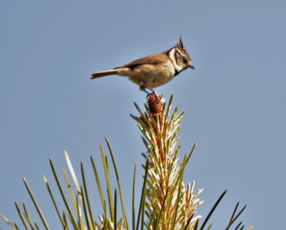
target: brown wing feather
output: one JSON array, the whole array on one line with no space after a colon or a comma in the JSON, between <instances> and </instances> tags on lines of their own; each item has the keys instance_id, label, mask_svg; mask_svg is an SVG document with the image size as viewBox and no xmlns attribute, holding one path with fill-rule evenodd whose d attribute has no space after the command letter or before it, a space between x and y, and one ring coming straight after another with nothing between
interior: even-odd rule
<instances>
[{"instance_id":1,"label":"brown wing feather","mask_svg":"<svg viewBox=\"0 0 286 230\"><path fill-rule=\"evenodd\" d=\"M149 64L156 65L163 63L170 58L165 54L161 53L163 54L157 54L148 56L138 59L137 59L122 66L114 68L114 69L123 68L130 68L132 69L139 65Z\"/></svg>"}]
</instances>

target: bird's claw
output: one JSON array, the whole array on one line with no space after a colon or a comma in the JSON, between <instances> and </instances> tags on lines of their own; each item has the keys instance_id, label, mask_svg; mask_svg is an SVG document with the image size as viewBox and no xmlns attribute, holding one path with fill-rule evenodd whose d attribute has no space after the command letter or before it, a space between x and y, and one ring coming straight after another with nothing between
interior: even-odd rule
<instances>
[{"instance_id":1,"label":"bird's claw","mask_svg":"<svg viewBox=\"0 0 286 230\"><path fill-rule=\"evenodd\" d=\"M154 94L156 92L152 89L151 88L145 88L143 90L147 95L146 95L146 98L149 98L150 97L150 95ZM147 90L147 89L149 89ZM148 91L148 90L150 90ZM149 92L150 91L150 92Z\"/></svg>"}]
</instances>

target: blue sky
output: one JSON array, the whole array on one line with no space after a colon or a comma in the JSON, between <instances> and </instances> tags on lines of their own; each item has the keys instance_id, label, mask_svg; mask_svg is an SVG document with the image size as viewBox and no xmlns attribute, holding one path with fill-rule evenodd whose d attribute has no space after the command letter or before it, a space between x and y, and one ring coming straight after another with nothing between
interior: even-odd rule
<instances>
[{"instance_id":1,"label":"blue sky","mask_svg":"<svg viewBox=\"0 0 286 230\"><path fill-rule=\"evenodd\" d=\"M80 161L84 161L90 170L89 156L93 155L99 162L99 144L104 144L104 135L109 138L117 159L126 201L130 203L132 173L135 162L139 165L143 162L140 153L145 151L136 124L128 114L136 114L133 101L144 107L145 94L139 91L137 86L124 78L116 76L89 81L90 73L115 67L149 54L163 51L173 46L180 35L193 60L196 71L186 70L168 84L155 89L167 99L174 93L174 106L185 112L180 134L181 157L190 150L194 142L198 144L185 176L185 182L196 180L196 188L205 188L201 198L205 202L198 212L204 216L224 189L228 189L228 194L213 217L214 229L223 229L237 201L249 205L242 217L247 226L254 225L256 229L286 229L284 215L286 202L285 165L286 121L285 92L286 78L285 62L286 44L286 5L285 1L151 1L44 1L29 1L1 1L0 6L0 151L0 212L19 223L13 201L29 200L22 181L23 176L27 178L52 226L59 224L56 216L50 211L52 207L42 179L44 174L52 181L48 160L52 158L60 171L65 166L63 150L67 150L78 172ZM0 220L0 228L7 229L4 222ZM33 214L31 202L27 203Z\"/></svg>"}]
</instances>

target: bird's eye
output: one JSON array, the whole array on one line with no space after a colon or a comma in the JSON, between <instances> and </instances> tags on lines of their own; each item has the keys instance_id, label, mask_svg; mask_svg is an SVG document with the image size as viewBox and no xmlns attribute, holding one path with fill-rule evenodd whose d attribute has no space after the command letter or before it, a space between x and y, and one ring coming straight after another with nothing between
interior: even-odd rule
<instances>
[{"instance_id":1,"label":"bird's eye","mask_svg":"<svg viewBox=\"0 0 286 230\"><path fill-rule=\"evenodd\" d=\"M183 60L184 64L187 64L188 60L186 59Z\"/></svg>"}]
</instances>

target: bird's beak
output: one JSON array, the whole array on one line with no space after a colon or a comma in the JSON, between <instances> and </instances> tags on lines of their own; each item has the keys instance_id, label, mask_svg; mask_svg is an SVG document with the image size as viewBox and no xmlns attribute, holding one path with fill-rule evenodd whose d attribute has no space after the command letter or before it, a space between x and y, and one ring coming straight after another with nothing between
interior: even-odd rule
<instances>
[{"instance_id":1,"label":"bird's beak","mask_svg":"<svg viewBox=\"0 0 286 230\"><path fill-rule=\"evenodd\" d=\"M191 65L188 67L192 69L195 70L195 67Z\"/></svg>"}]
</instances>

